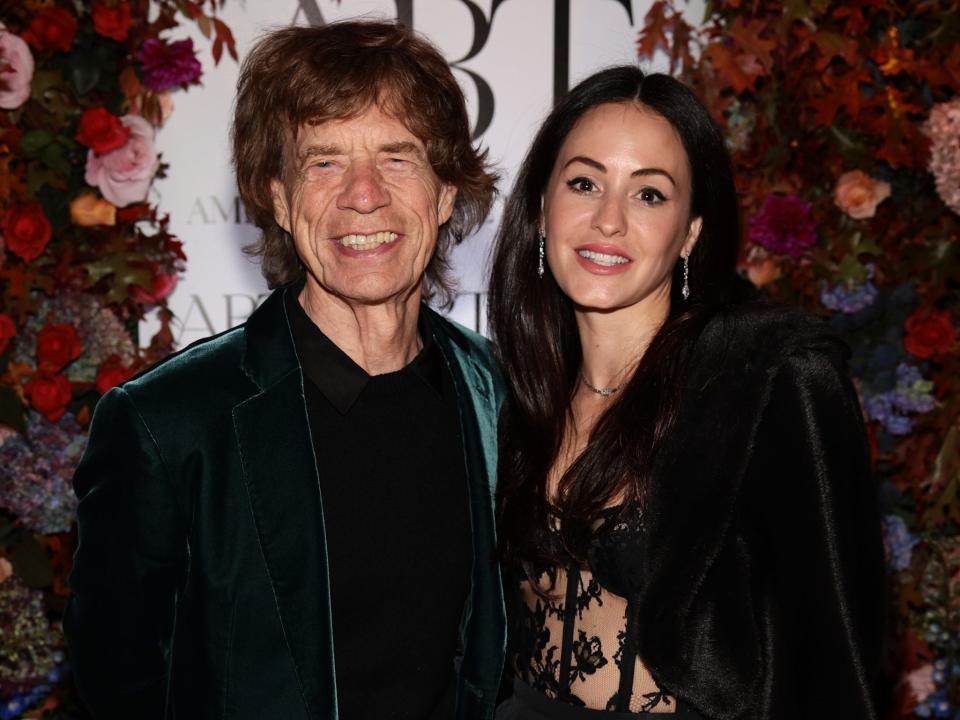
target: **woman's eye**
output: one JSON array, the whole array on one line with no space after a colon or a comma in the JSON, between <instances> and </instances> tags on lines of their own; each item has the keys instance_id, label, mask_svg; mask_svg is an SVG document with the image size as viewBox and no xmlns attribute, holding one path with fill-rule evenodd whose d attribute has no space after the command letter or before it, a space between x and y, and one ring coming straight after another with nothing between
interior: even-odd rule
<instances>
[{"instance_id":1,"label":"woman's eye","mask_svg":"<svg viewBox=\"0 0 960 720\"><path fill-rule=\"evenodd\" d=\"M596 185L590 179L583 177L577 177L567 181L567 185L576 192L583 193L589 193L596 189Z\"/></svg>"},{"instance_id":2,"label":"woman's eye","mask_svg":"<svg viewBox=\"0 0 960 720\"><path fill-rule=\"evenodd\" d=\"M666 200L665 196L660 191L653 188L644 188L638 194L639 198L644 202L652 204L657 204Z\"/></svg>"}]
</instances>

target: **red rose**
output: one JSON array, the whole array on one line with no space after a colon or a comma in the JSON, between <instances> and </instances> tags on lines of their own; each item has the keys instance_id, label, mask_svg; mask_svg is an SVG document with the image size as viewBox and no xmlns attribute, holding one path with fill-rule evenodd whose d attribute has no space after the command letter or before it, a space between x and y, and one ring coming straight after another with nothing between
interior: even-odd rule
<instances>
[{"instance_id":1,"label":"red rose","mask_svg":"<svg viewBox=\"0 0 960 720\"><path fill-rule=\"evenodd\" d=\"M111 7L101 2L93 2L92 15L95 32L101 35L121 42L127 39L131 21L131 10L128 2L118 2L115 7Z\"/></svg>"},{"instance_id":2,"label":"red rose","mask_svg":"<svg viewBox=\"0 0 960 720\"><path fill-rule=\"evenodd\" d=\"M51 226L38 202L16 206L8 210L3 223L3 234L8 249L23 260L28 262L40 256L43 252L51 237Z\"/></svg>"},{"instance_id":3,"label":"red rose","mask_svg":"<svg viewBox=\"0 0 960 720\"><path fill-rule=\"evenodd\" d=\"M149 291L138 285L131 286L130 291L131 297L137 302L147 305L154 305L169 295L177 285L178 279L177 274L165 274L157 272L157 268L155 268L155 273L152 278L151 283L151 287Z\"/></svg>"},{"instance_id":4,"label":"red rose","mask_svg":"<svg viewBox=\"0 0 960 720\"><path fill-rule=\"evenodd\" d=\"M98 370L95 381L95 388L100 395L104 394L112 388L121 384L131 378L133 374L133 370L120 364L118 360L113 358L106 361Z\"/></svg>"},{"instance_id":5,"label":"red rose","mask_svg":"<svg viewBox=\"0 0 960 720\"><path fill-rule=\"evenodd\" d=\"M0 314L0 356L5 351L10 341L16 334L16 327L12 319L6 314Z\"/></svg>"},{"instance_id":6,"label":"red rose","mask_svg":"<svg viewBox=\"0 0 960 720\"><path fill-rule=\"evenodd\" d=\"M69 324L64 323L60 324L48 324L38 333L36 345L36 353L38 364L42 371L49 373L56 373L80 355L82 349L80 339L75 329Z\"/></svg>"},{"instance_id":7,"label":"red rose","mask_svg":"<svg viewBox=\"0 0 960 720\"><path fill-rule=\"evenodd\" d=\"M62 417L71 398L71 385L68 379L62 375L53 375L40 370L26 383L24 389L32 407L42 414L51 422L55 422Z\"/></svg>"},{"instance_id":8,"label":"red rose","mask_svg":"<svg viewBox=\"0 0 960 720\"><path fill-rule=\"evenodd\" d=\"M951 320L950 313L946 310L925 310L917 309L905 322L906 335L904 339L904 346L907 351L918 358L927 359L946 352L952 348L957 338L957 331Z\"/></svg>"},{"instance_id":9,"label":"red rose","mask_svg":"<svg viewBox=\"0 0 960 720\"><path fill-rule=\"evenodd\" d=\"M97 154L104 154L122 147L129 141L131 130L121 122L120 118L112 114L102 106L85 110L79 122L76 139L80 143L89 147Z\"/></svg>"},{"instance_id":10,"label":"red rose","mask_svg":"<svg viewBox=\"0 0 960 720\"><path fill-rule=\"evenodd\" d=\"M33 19L29 27L21 36L38 51L54 49L64 52L69 51L77 31L77 19L62 7L43 7Z\"/></svg>"}]
</instances>

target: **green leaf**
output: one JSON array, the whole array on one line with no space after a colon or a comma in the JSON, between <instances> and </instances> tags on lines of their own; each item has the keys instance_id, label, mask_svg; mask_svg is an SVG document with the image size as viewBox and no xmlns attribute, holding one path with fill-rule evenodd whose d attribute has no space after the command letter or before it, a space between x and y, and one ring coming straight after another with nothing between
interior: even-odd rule
<instances>
[{"instance_id":1,"label":"green leaf","mask_svg":"<svg viewBox=\"0 0 960 720\"><path fill-rule=\"evenodd\" d=\"M65 154L62 145L55 143L50 143L40 152L40 158L45 165L58 175L69 175L71 168L71 164Z\"/></svg>"},{"instance_id":2,"label":"green leaf","mask_svg":"<svg viewBox=\"0 0 960 720\"><path fill-rule=\"evenodd\" d=\"M27 157L36 157L42 149L49 145L54 140L54 136L50 132L40 129L33 129L25 133L21 141L21 146L24 152Z\"/></svg>"},{"instance_id":3,"label":"green leaf","mask_svg":"<svg viewBox=\"0 0 960 720\"><path fill-rule=\"evenodd\" d=\"M6 547L9 543L8 540L15 530L15 524L7 517L0 515L0 546Z\"/></svg>"},{"instance_id":4,"label":"green leaf","mask_svg":"<svg viewBox=\"0 0 960 720\"><path fill-rule=\"evenodd\" d=\"M70 70L71 80L78 95L85 95L97 86L101 78L101 71L99 66L94 63L75 63Z\"/></svg>"},{"instance_id":5,"label":"green leaf","mask_svg":"<svg viewBox=\"0 0 960 720\"><path fill-rule=\"evenodd\" d=\"M66 178L59 174L41 166L31 166L27 172L27 189L31 195L37 196L44 187L49 187L60 190L66 190Z\"/></svg>"},{"instance_id":6,"label":"green leaf","mask_svg":"<svg viewBox=\"0 0 960 720\"><path fill-rule=\"evenodd\" d=\"M91 286L112 275L112 283L106 294L107 303L120 302L127 297L129 285L139 285L145 288L149 288L152 280L152 272L146 267L131 265L130 260L144 262L144 257L135 255L110 255L84 265L89 275Z\"/></svg>"},{"instance_id":7,"label":"green leaf","mask_svg":"<svg viewBox=\"0 0 960 720\"><path fill-rule=\"evenodd\" d=\"M11 387L4 385L0 385L0 424L6 425L13 428L22 434L26 432L25 410L21 402L19 397Z\"/></svg>"},{"instance_id":8,"label":"green leaf","mask_svg":"<svg viewBox=\"0 0 960 720\"><path fill-rule=\"evenodd\" d=\"M857 260L854 254L846 254L843 258L838 267L838 276L840 280L849 283L861 283L865 282L868 276L866 268Z\"/></svg>"},{"instance_id":9,"label":"green leaf","mask_svg":"<svg viewBox=\"0 0 960 720\"><path fill-rule=\"evenodd\" d=\"M9 557L16 573L28 586L37 589L49 586L53 581L53 572L45 549L32 535L25 533L13 548Z\"/></svg>"}]
</instances>

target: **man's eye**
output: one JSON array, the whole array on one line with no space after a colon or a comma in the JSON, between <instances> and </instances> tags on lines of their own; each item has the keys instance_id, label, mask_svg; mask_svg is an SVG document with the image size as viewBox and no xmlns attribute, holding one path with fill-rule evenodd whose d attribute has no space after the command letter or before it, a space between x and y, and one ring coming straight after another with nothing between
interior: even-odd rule
<instances>
[{"instance_id":1,"label":"man's eye","mask_svg":"<svg viewBox=\"0 0 960 720\"><path fill-rule=\"evenodd\" d=\"M653 188L643 188L639 194L639 198L644 202L652 204L657 204L663 202L666 198L660 191Z\"/></svg>"},{"instance_id":2,"label":"man's eye","mask_svg":"<svg viewBox=\"0 0 960 720\"><path fill-rule=\"evenodd\" d=\"M320 160L314 162L312 166L317 168L324 169L329 168L333 166L333 162L328 160Z\"/></svg>"},{"instance_id":3,"label":"man's eye","mask_svg":"<svg viewBox=\"0 0 960 720\"><path fill-rule=\"evenodd\" d=\"M589 193L596 189L596 185L590 179L583 177L577 177L570 180L565 183L574 191L580 193Z\"/></svg>"}]
</instances>

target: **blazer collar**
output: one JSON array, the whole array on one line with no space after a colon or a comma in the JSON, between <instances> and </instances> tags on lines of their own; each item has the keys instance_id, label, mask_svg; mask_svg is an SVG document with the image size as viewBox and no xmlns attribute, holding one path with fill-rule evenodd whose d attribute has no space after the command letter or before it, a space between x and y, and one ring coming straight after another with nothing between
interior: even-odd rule
<instances>
[{"instance_id":1,"label":"blazer collar","mask_svg":"<svg viewBox=\"0 0 960 720\"><path fill-rule=\"evenodd\" d=\"M242 364L245 373L262 389L269 388L291 371L300 368L293 341L283 295L297 291L292 286L275 290L251 315L245 325L246 342Z\"/></svg>"}]
</instances>

